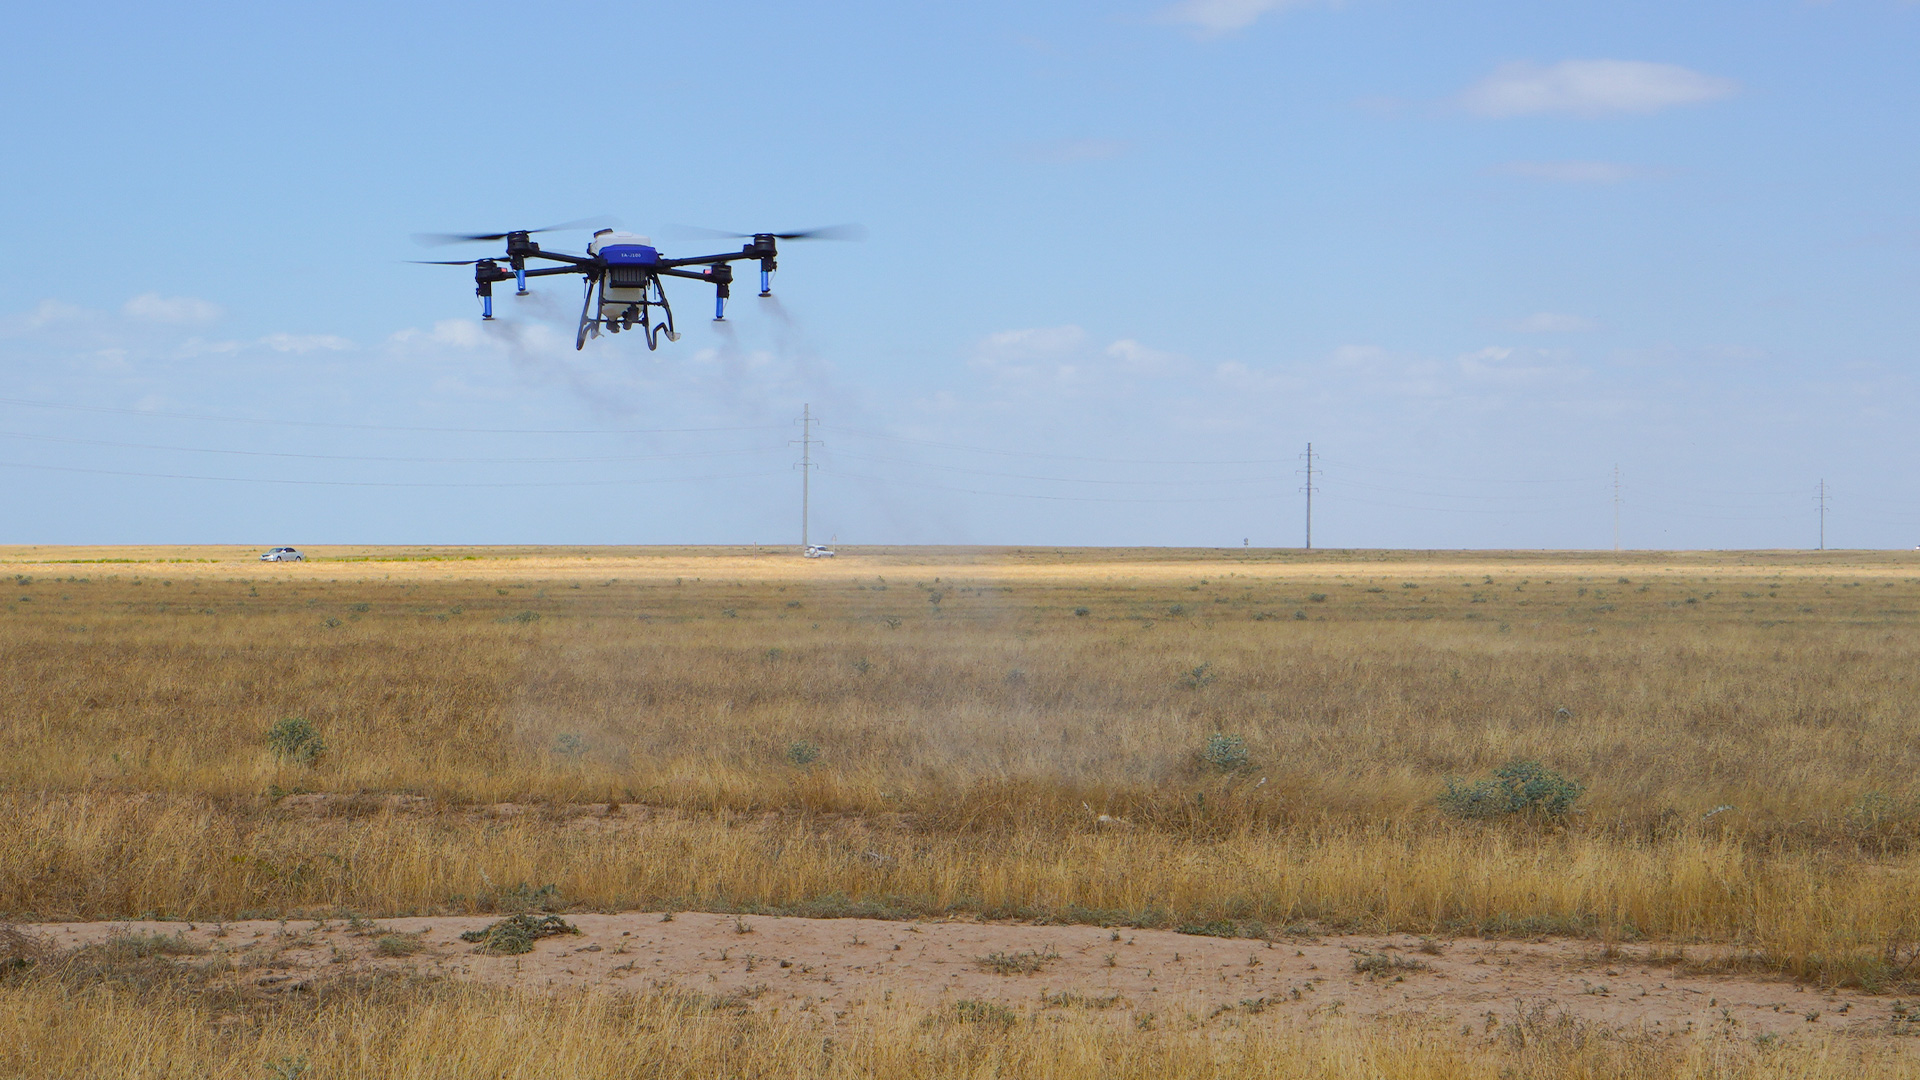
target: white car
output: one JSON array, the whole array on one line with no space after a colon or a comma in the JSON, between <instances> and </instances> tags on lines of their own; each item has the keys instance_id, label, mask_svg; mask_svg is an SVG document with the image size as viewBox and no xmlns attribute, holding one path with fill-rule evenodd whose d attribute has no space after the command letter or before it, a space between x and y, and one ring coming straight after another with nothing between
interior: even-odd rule
<instances>
[{"instance_id":1,"label":"white car","mask_svg":"<svg viewBox=\"0 0 1920 1080\"><path fill-rule=\"evenodd\" d=\"M819 545L810 545L805 549L804 558L832 558L836 556L836 552L830 548Z\"/></svg>"},{"instance_id":2,"label":"white car","mask_svg":"<svg viewBox=\"0 0 1920 1080\"><path fill-rule=\"evenodd\" d=\"M304 561L303 553L292 547L283 546L270 549L259 556L260 561L270 562Z\"/></svg>"}]
</instances>

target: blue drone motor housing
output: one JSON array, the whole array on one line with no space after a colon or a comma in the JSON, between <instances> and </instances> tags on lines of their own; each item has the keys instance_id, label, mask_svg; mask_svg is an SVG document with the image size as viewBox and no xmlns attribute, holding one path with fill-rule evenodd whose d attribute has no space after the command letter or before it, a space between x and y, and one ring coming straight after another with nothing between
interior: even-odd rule
<instances>
[{"instance_id":1,"label":"blue drone motor housing","mask_svg":"<svg viewBox=\"0 0 1920 1080\"><path fill-rule=\"evenodd\" d=\"M598 252L609 266L653 265L658 263L659 258L657 250L652 246L637 244L618 244L604 247Z\"/></svg>"}]
</instances>

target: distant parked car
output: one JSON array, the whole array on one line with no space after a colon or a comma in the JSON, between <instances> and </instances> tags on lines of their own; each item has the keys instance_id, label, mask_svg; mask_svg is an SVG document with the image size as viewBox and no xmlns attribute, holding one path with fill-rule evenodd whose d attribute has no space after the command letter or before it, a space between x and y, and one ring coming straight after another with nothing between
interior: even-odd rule
<instances>
[{"instance_id":1,"label":"distant parked car","mask_svg":"<svg viewBox=\"0 0 1920 1080\"><path fill-rule=\"evenodd\" d=\"M808 558L831 558L836 556L836 552L830 548L819 545L810 545L805 549L804 556Z\"/></svg>"},{"instance_id":2,"label":"distant parked car","mask_svg":"<svg viewBox=\"0 0 1920 1080\"><path fill-rule=\"evenodd\" d=\"M304 554L297 549L290 547L283 546L271 549L263 553L259 557L261 561L268 562L304 561Z\"/></svg>"}]
</instances>

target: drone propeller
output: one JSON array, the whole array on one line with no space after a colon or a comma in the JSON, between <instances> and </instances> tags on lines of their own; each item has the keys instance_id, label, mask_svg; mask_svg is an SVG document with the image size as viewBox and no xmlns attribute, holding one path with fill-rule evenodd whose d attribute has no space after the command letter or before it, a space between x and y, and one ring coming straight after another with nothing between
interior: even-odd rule
<instances>
[{"instance_id":1,"label":"drone propeller","mask_svg":"<svg viewBox=\"0 0 1920 1080\"><path fill-rule=\"evenodd\" d=\"M766 234L753 234L716 230L695 226L671 225L663 229L663 234L682 239L710 238L715 239L751 239L758 235L770 235L779 240L839 240L856 241L866 239L866 228L857 224L844 224L804 230Z\"/></svg>"},{"instance_id":2,"label":"drone propeller","mask_svg":"<svg viewBox=\"0 0 1920 1080\"><path fill-rule=\"evenodd\" d=\"M408 263L426 265L474 265L485 260L476 259L472 260L408 260Z\"/></svg>"},{"instance_id":3,"label":"drone propeller","mask_svg":"<svg viewBox=\"0 0 1920 1080\"><path fill-rule=\"evenodd\" d=\"M511 231L488 234L459 234L419 233L412 235L415 242L423 246L439 246L457 243L501 240L510 235ZM610 227L616 220L606 215L600 215L527 230L513 230L534 233Z\"/></svg>"}]
</instances>

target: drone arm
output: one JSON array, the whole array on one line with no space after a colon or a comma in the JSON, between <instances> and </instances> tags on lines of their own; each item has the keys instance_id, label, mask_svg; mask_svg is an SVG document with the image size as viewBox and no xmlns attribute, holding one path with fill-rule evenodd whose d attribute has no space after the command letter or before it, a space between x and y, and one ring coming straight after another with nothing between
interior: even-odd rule
<instances>
[{"instance_id":1,"label":"drone arm","mask_svg":"<svg viewBox=\"0 0 1920 1080\"><path fill-rule=\"evenodd\" d=\"M774 257L773 245L769 242L765 245L750 245L737 252L705 256L660 259L658 265L664 267L728 263L739 260L752 259L766 259Z\"/></svg>"},{"instance_id":2,"label":"drone arm","mask_svg":"<svg viewBox=\"0 0 1920 1080\"><path fill-rule=\"evenodd\" d=\"M537 277L579 273L584 274L592 274L590 266L574 265L535 268L525 271L525 277Z\"/></svg>"},{"instance_id":3,"label":"drone arm","mask_svg":"<svg viewBox=\"0 0 1920 1080\"><path fill-rule=\"evenodd\" d=\"M576 267L586 267L594 265L600 261L597 257L585 257L541 250L536 249L525 253L524 258L537 258L570 264ZM549 272L566 272L551 268L547 268Z\"/></svg>"}]
</instances>

